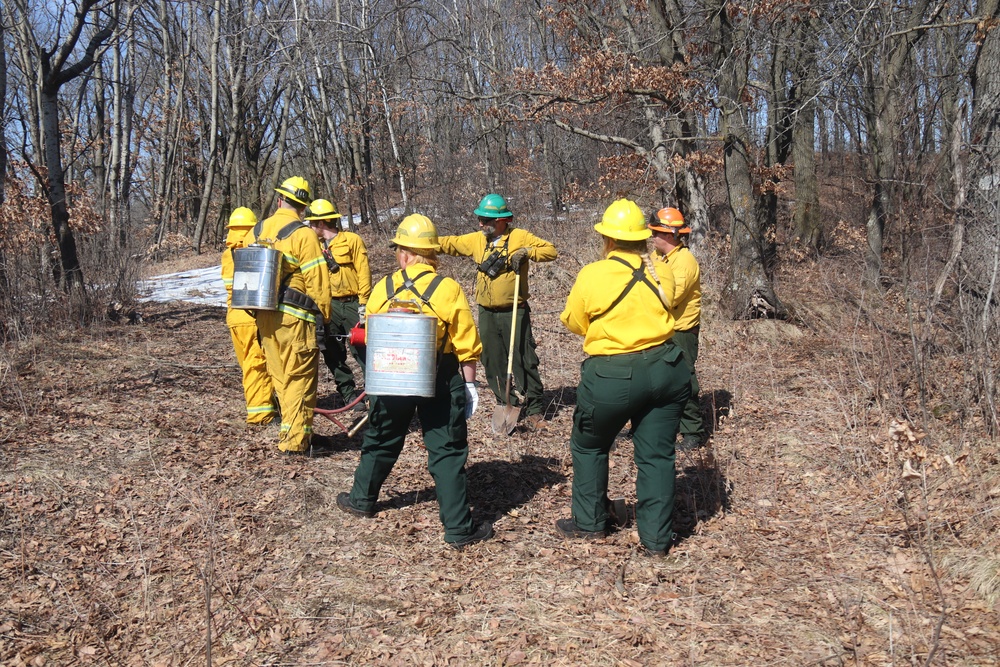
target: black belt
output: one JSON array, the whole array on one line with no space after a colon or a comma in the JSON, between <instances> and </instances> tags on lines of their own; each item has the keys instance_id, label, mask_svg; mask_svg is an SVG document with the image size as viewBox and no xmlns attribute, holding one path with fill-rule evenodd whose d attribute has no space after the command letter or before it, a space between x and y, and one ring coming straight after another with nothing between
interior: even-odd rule
<instances>
[{"instance_id":1,"label":"black belt","mask_svg":"<svg viewBox=\"0 0 1000 667\"><path fill-rule=\"evenodd\" d=\"M489 312L496 313L508 312L512 312L514 305L499 307L490 307L479 304L479 307ZM527 308L527 302L523 302L516 306L520 309Z\"/></svg>"},{"instance_id":2,"label":"black belt","mask_svg":"<svg viewBox=\"0 0 1000 667\"><path fill-rule=\"evenodd\" d=\"M349 295L345 296L334 296L330 298L335 301L344 302L349 301L358 300L358 295Z\"/></svg>"}]
</instances>

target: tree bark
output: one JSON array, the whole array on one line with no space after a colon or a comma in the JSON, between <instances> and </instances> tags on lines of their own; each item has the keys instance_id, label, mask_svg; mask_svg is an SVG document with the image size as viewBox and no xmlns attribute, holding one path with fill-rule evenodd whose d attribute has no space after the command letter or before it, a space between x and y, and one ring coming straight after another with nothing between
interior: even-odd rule
<instances>
[{"instance_id":1,"label":"tree bark","mask_svg":"<svg viewBox=\"0 0 1000 667\"><path fill-rule=\"evenodd\" d=\"M819 202L815 150L817 100L820 86L817 56L819 27L817 17L810 16L800 26L798 33L801 46L793 69L796 83L796 110L793 123L791 152L794 169L795 201L793 212L793 240L814 251L820 250L825 241Z\"/></svg>"},{"instance_id":2,"label":"tree bark","mask_svg":"<svg viewBox=\"0 0 1000 667\"><path fill-rule=\"evenodd\" d=\"M965 233L964 242L961 246L961 284L968 297L959 301L964 307L963 342L981 383L983 412L994 429L1000 428L1000 393L997 383L997 341L1000 337L1000 227L1000 28L996 25L1000 14L1000 0L984 0L980 8L982 12L978 36L979 45L972 72L973 103L970 133L970 153L967 194L956 221Z\"/></svg>"},{"instance_id":3,"label":"tree bark","mask_svg":"<svg viewBox=\"0 0 1000 667\"><path fill-rule=\"evenodd\" d=\"M868 88L867 131L872 160L873 193L866 222L867 243L866 254L866 279L869 285L881 289L883 244L886 223L893 210L902 111L901 88L902 76L916 43L926 32L928 23L925 16L931 0L916 0L912 5L903 31L884 37L889 46L877 67L869 60L864 63Z\"/></svg>"},{"instance_id":4,"label":"tree bark","mask_svg":"<svg viewBox=\"0 0 1000 667\"><path fill-rule=\"evenodd\" d=\"M692 231L689 243L696 251L704 242L710 229L709 211L704 178L694 167L686 165L674 182L672 194ZM649 10L654 32L660 37L658 44L660 63L666 67L685 65L687 58L683 37L679 27L684 20L685 12L677 0L649 0ZM666 115L665 135L677 139L673 144L674 153L685 160L697 149L695 137L698 124L694 111L676 104Z\"/></svg>"},{"instance_id":5,"label":"tree bark","mask_svg":"<svg viewBox=\"0 0 1000 667\"><path fill-rule=\"evenodd\" d=\"M83 0L77 10L64 42L57 50L46 51L37 44L31 45L31 51L38 59L35 82L38 92L47 176L46 191L50 207L53 230L60 253L60 271L57 277L59 283L71 291L83 290L83 275L72 230L69 225L69 214L62 159L61 136L59 126L59 93L63 85L83 74L93 66L99 52L113 33L114 17L109 18L107 24L92 35L83 54L76 63L67 66L67 60L74 51L88 20L88 15L99 0Z\"/></svg>"},{"instance_id":6,"label":"tree bark","mask_svg":"<svg viewBox=\"0 0 1000 667\"><path fill-rule=\"evenodd\" d=\"M769 229L751 173L751 168L755 163L748 116L749 109L743 98L748 80L749 51L746 47L746 30L744 25L731 20L728 0L720 0L715 5L712 19L717 52L719 104L723 142L724 172L729 207L732 216L730 264L725 294L731 315L737 319L765 317L782 318L787 316L784 306L775 294L767 268L774 241L774 229Z\"/></svg>"},{"instance_id":7,"label":"tree bark","mask_svg":"<svg viewBox=\"0 0 1000 667\"><path fill-rule=\"evenodd\" d=\"M193 241L196 253L200 254L206 220L211 208L211 201L217 168L218 136L218 130L220 113L219 108L219 46L221 27L221 0L214 0L212 23L212 38L210 46L209 62L211 79L210 83L209 136L209 143L208 154L205 160L205 173L204 184L200 200L198 215Z\"/></svg>"}]
</instances>

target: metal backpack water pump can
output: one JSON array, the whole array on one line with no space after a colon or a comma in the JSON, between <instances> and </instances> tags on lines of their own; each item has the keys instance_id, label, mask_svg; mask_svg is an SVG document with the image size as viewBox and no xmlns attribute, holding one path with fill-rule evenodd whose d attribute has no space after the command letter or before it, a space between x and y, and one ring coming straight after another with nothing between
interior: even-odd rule
<instances>
[{"instance_id":1,"label":"metal backpack water pump can","mask_svg":"<svg viewBox=\"0 0 1000 667\"><path fill-rule=\"evenodd\" d=\"M282 253L274 248L258 244L252 244L246 247L233 249L234 274L233 279L232 308L254 310L278 310L281 277Z\"/></svg>"},{"instance_id":2,"label":"metal backpack water pump can","mask_svg":"<svg viewBox=\"0 0 1000 667\"><path fill-rule=\"evenodd\" d=\"M367 394L377 396L405 396L434 397L437 357L437 317L416 312L402 310L368 315L366 327L366 351L365 390Z\"/></svg>"}]
</instances>

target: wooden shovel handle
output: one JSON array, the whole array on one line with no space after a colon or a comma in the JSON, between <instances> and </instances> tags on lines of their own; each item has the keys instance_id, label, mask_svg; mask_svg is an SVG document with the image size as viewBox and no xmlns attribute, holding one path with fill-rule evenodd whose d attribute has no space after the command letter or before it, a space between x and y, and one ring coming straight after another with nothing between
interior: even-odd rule
<instances>
[{"instance_id":1,"label":"wooden shovel handle","mask_svg":"<svg viewBox=\"0 0 1000 667\"><path fill-rule=\"evenodd\" d=\"M512 372L513 356L515 345L516 322L518 305L519 293L520 272L519 270L515 272L514 301L512 311L512 319L509 348L507 370L508 388Z\"/></svg>"}]
</instances>

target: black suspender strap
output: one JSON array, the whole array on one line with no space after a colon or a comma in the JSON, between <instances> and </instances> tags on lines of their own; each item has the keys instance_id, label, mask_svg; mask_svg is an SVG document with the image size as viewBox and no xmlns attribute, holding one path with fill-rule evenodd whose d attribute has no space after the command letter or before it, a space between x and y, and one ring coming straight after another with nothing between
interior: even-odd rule
<instances>
[{"instance_id":1,"label":"black suspender strap","mask_svg":"<svg viewBox=\"0 0 1000 667\"><path fill-rule=\"evenodd\" d=\"M412 293L433 312L436 312L430 302L431 297L444 278L439 275L435 275L430 282L425 292L421 293L414 282L425 275L432 273L432 271L424 271L411 279L405 269L402 271L403 283L399 288L395 288L390 275L386 277L386 287L387 301L395 297L402 291L407 290Z\"/></svg>"},{"instance_id":2,"label":"black suspender strap","mask_svg":"<svg viewBox=\"0 0 1000 667\"><path fill-rule=\"evenodd\" d=\"M641 282L647 285L657 297L658 302L662 303L658 288L646 277L645 268L641 261L639 267L634 269L629 263L620 257L613 256L608 259L615 260L633 270L632 276L629 282L620 294L606 310L596 316L592 317L590 321L594 322L607 314L617 306L628 294L635 285Z\"/></svg>"}]
</instances>

